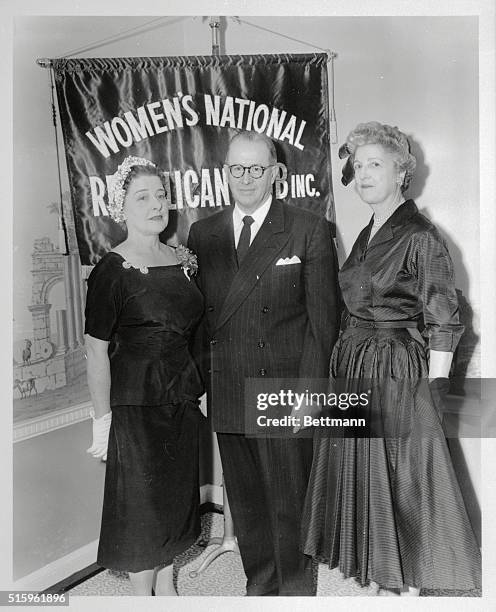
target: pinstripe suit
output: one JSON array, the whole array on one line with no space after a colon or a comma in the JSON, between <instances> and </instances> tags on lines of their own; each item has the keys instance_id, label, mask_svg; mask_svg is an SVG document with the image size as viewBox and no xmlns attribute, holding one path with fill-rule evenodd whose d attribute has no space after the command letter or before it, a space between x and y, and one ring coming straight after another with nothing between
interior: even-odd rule
<instances>
[{"instance_id":1,"label":"pinstripe suit","mask_svg":"<svg viewBox=\"0 0 496 612\"><path fill-rule=\"evenodd\" d=\"M295 439L249 439L244 437L244 382L247 377L295 378L327 378L330 355L338 330L337 264L327 222L309 212L273 200L270 209L239 269L237 265L232 220L232 208L192 224L188 245L197 254L199 261L198 283L205 297L206 307L205 320L206 340L209 344L209 407L214 428L217 432L227 490L247 579L247 593L255 595L270 594L293 595L313 593L311 567L298 550L299 519L304 499L311 457L311 440ZM289 265L275 265L279 259L297 256L301 262Z\"/></svg>"}]
</instances>

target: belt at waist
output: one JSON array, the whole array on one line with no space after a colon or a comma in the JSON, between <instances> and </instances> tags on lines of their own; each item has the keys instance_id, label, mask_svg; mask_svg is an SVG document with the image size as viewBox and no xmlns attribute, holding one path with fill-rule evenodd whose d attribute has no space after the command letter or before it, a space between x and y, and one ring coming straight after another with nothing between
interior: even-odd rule
<instances>
[{"instance_id":1,"label":"belt at waist","mask_svg":"<svg viewBox=\"0 0 496 612\"><path fill-rule=\"evenodd\" d=\"M371 329L395 329L417 328L417 322L412 320L384 321L374 321L362 319L350 315L346 320L346 328L350 327L354 328L355 327Z\"/></svg>"},{"instance_id":2,"label":"belt at waist","mask_svg":"<svg viewBox=\"0 0 496 612\"><path fill-rule=\"evenodd\" d=\"M173 361L182 361L188 353L188 343L185 337L175 333L165 332L155 332L157 333L139 334L130 334L125 337L116 335L112 343L111 350L111 355L116 355L120 353L131 355L136 358L145 359L167 358Z\"/></svg>"}]
</instances>

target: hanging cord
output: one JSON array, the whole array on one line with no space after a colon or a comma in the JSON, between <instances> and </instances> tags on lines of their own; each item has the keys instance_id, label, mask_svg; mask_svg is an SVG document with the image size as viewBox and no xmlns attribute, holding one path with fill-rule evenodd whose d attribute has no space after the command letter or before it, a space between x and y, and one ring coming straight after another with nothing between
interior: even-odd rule
<instances>
[{"instance_id":1,"label":"hanging cord","mask_svg":"<svg viewBox=\"0 0 496 612\"><path fill-rule=\"evenodd\" d=\"M57 164L58 177L59 195L59 249L63 255L68 255L69 253L68 235L64 212L60 160L58 139L57 126L57 117L54 94L53 70L51 66L49 68L51 94L52 116L55 135L55 141Z\"/></svg>"},{"instance_id":2,"label":"hanging cord","mask_svg":"<svg viewBox=\"0 0 496 612\"><path fill-rule=\"evenodd\" d=\"M167 18L163 17L161 17L145 22L144 24L123 30L118 33L106 38L95 41L85 46L74 49L63 54L58 58L68 58L74 55L97 49L111 43L123 40L131 36L144 33L153 29L168 25L172 25L182 21L190 19L190 17ZM164 22L164 19L168 19L169 20ZM155 24L157 24L153 27L149 27Z\"/></svg>"},{"instance_id":3,"label":"hanging cord","mask_svg":"<svg viewBox=\"0 0 496 612\"><path fill-rule=\"evenodd\" d=\"M337 125L334 101L334 61L337 57L337 53L328 49L326 49L312 43L295 38L245 20L238 17L231 17L232 20L239 25L242 24L247 25L254 28L280 37L325 52L328 57L328 66L330 63L330 81L331 97L330 120L330 139L332 144L336 144L338 142L337 133Z\"/></svg>"},{"instance_id":4,"label":"hanging cord","mask_svg":"<svg viewBox=\"0 0 496 612\"><path fill-rule=\"evenodd\" d=\"M329 63L330 65L330 74L331 96L330 121L330 139L332 144L337 144L338 140L337 129L337 125L335 109L335 102L334 98L335 94L334 77L334 60L336 56L335 53L330 59Z\"/></svg>"},{"instance_id":5,"label":"hanging cord","mask_svg":"<svg viewBox=\"0 0 496 612\"><path fill-rule=\"evenodd\" d=\"M265 27L254 24L238 17L230 17L234 22L238 24L244 24L249 26L272 34L307 46L316 49L323 51L328 54L329 59L337 57L336 53L327 49L318 46L312 43L298 39Z\"/></svg>"}]
</instances>

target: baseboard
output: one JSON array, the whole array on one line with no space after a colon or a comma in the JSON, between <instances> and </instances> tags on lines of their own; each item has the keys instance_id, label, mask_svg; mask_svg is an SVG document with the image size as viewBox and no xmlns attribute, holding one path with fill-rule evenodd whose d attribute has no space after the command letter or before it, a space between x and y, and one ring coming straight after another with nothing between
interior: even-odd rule
<instances>
[{"instance_id":1,"label":"baseboard","mask_svg":"<svg viewBox=\"0 0 496 612\"><path fill-rule=\"evenodd\" d=\"M24 577L18 580L13 583L13 589L19 591L43 591L67 580L67 578L93 565L96 561L98 544L98 539L88 544ZM200 489L200 504L213 504L222 508L223 502L223 491L220 485L205 484Z\"/></svg>"},{"instance_id":2,"label":"baseboard","mask_svg":"<svg viewBox=\"0 0 496 612\"><path fill-rule=\"evenodd\" d=\"M98 545L98 539L88 544L18 580L13 583L13 590L20 591L42 591L60 582L69 576L95 563Z\"/></svg>"},{"instance_id":3,"label":"baseboard","mask_svg":"<svg viewBox=\"0 0 496 612\"><path fill-rule=\"evenodd\" d=\"M13 429L13 443L19 442L75 424L90 418L89 412L92 405L89 401L71 407L54 411L48 414L23 421L14 424Z\"/></svg>"}]
</instances>

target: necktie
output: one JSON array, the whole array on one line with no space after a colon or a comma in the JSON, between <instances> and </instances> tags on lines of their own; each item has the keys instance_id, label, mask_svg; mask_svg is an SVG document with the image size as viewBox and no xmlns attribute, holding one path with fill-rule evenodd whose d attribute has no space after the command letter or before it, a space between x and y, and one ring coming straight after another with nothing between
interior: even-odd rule
<instances>
[{"instance_id":1,"label":"necktie","mask_svg":"<svg viewBox=\"0 0 496 612\"><path fill-rule=\"evenodd\" d=\"M241 265L242 261L246 255L250 246L251 236L251 229L250 227L254 220L252 217L247 215L242 218L243 226L240 235L237 247L237 255L238 265Z\"/></svg>"}]
</instances>

